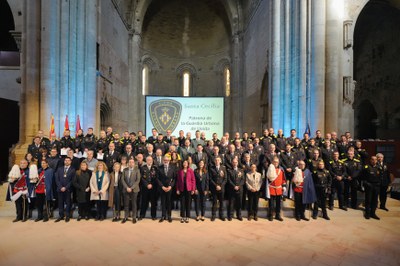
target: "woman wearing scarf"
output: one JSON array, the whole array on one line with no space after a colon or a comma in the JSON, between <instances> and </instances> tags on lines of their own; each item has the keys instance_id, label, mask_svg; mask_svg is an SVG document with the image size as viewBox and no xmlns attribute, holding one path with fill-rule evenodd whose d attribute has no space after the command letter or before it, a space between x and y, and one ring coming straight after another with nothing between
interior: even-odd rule
<instances>
[{"instance_id":1,"label":"woman wearing scarf","mask_svg":"<svg viewBox=\"0 0 400 266\"><path fill-rule=\"evenodd\" d=\"M91 193L90 200L96 201L97 212L96 219L101 221L105 219L106 217L108 197L109 196L108 189L110 181L108 173L107 168L103 161L98 162L90 180L90 187Z\"/></svg>"}]
</instances>

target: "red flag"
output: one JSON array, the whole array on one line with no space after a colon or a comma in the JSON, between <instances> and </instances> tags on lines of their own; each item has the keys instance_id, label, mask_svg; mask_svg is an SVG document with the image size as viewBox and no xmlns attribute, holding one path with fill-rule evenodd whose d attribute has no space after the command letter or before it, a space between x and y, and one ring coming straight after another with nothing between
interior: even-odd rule
<instances>
[{"instance_id":1,"label":"red flag","mask_svg":"<svg viewBox=\"0 0 400 266\"><path fill-rule=\"evenodd\" d=\"M65 123L64 128L64 132L67 130L69 130L69 128L68 115L66 115Z\"/></svg>"},{"instance_id":2,"label":"red flag","mask_svg":"<svg viewBox=\"0 0 400 266\"><path fill-rule=\"evenodd\" d=\"M79 115L77 115L76 126L76 132L77 134L79 130L81 130L80 120Z\"/></svg>"},{"instance_id":3,"label":"red flag","mask_svg":"<svg viewBox=\"0 0 400 266\"><path fill-rule=\"evenodd\" d=\"M55 133L54 118L53 114L52 113L51 116L51 122L49 135L50 139L52 135L53 134Z\"/></svg>"}]
</instances>

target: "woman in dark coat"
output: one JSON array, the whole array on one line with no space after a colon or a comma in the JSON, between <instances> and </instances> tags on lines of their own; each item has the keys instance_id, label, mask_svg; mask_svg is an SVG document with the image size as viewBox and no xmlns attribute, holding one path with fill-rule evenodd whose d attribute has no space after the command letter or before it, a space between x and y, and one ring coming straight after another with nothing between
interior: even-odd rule
<instances>
[{"instance_id":1,"label":"woman in dark coat","mask_svg":"<svg viewBox=\"0 0 400 266\"><path fill-rule=\"evenodd\" d=\"M90 216L90 188L89 183L91 176L91 172L88 168L88 165L86 161L82 161L80 165L80 169L76 173L75 177L73 179L73 185L76 190L76 197L78 204L78 211L79 215L77 221L80 221L84 217L87 221Z\"/></svg>"},{"instance_id":2,"label":"woman in dark coat","mask_svg":"<svg viewBox=\"0 0 400 266\"><path fill-rule=\"evenodd\" d=\"M195 203L196 221L200 221L198 220L204 221L206 196L209 190L209 177L207 169L203 160L201 160L198 165L198 167L195 171L196 184L195 197ZM200 216L201 213L201 218Z\"/></svg>"}]
</instances>

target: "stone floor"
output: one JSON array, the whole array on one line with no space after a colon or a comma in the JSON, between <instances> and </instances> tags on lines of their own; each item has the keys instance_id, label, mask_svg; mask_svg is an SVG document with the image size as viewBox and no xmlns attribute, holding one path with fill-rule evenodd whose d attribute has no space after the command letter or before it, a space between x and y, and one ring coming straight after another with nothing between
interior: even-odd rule
<instances>
[{"instance_id":1,"label":"stone floor","mask_svg":"<svg viewBox=\"0 0 400 266\"><path fill-rule=\"evenodd\" d=\"M275 221L270 222L265 219L265 210L261 210L259 221L239 221L223 222L219 220L212 222L208 219L202 223L192 220L187 224L180 224L177 211L173 213L174 221L171 223L154 221L146 219L134 224L112 223L110 219L102 222L72 220L68 223L38 222L12 223L15 211L12 203L0 201L0 265L121 265L131 262L135 265L291 265L400 265L400 202L389 198L388 207L390 212L378 211L381 221L364 219L360 210L350 210L346 212L336 209L329 212L332 221L326 221L321 218L307 222L299 222L289 216L290 201L285 203L286 207L284 222ZM5 186L0 188L0 197L4 200Z\"/></svg>"}]
</instances>

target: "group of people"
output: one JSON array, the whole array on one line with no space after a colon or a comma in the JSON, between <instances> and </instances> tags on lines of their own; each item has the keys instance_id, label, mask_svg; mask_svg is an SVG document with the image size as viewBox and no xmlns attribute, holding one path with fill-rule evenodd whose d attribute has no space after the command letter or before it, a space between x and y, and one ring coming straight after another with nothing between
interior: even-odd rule
<instances>
[{"instance_id":1,"label":"group of people","mask_svg":"<svg viewBox=\"0 0 400 266\"><path fill-rule=\"evenodd\" d=\"M296 221L307 220L305 213L306 206L312 206L312 218L317 219L320 208L324 219L330 220L327 209L333 210L336 195L339 209L346 211L348 207L357 209L360 203L356 196L358 191L365 191L365 219L380 219L376 214L379 196L380 208L387 211L386 204L387 190L390 183L390 175L382 154L369 157L361 142L353 140L348 131L338 138L336 132L327 133L324 138L318 129L312 139L306 132L300 140L295 129L291 130L289 137L284 137L282 129L275 133L273 128L266 129L260 138L255 132L239 134L237 131L232 139L227 132L219 139L215 132L210 140L206 140L204 132L196 131L194 136L181 130L178 137L173 136L169 129L164 136L153 128L151 136L147 138L142 132L124 132L122 137L110 127L101 131L98 139L93 133L93 129L89 128L86 135L80 129L73 139L67 129L59 140L53 135L48 139L39 131L23 160L12 168L9 174L9 199L15 202L17 216L14 222L25 221L33 217L32 210L37 209L37 221L47 221L53 216L54 208L58 205L58 216L54 222L71 220L74 205L78 207L78 220L94 218L101 221L107 218L107 210L112 207L113 215L112 221L126 223L129 219L134 223L145 218L150 204L150 219L172 222L171 210L180 204L181 223L188 223L191 216L192 201L194 201L195 221L204 221L207 198L212 201L211 222L218 216L222 220L243 219L242 210L247 209L247 220L258 220L258 209L260 197L268 200L267 219L283 221L281 210L282 201L293 198L295 205L294 212ZM157 206L161 204L161 217L157 217ZM91 211L95 204L96 212Z\"/></svg>"}]
</instances>

